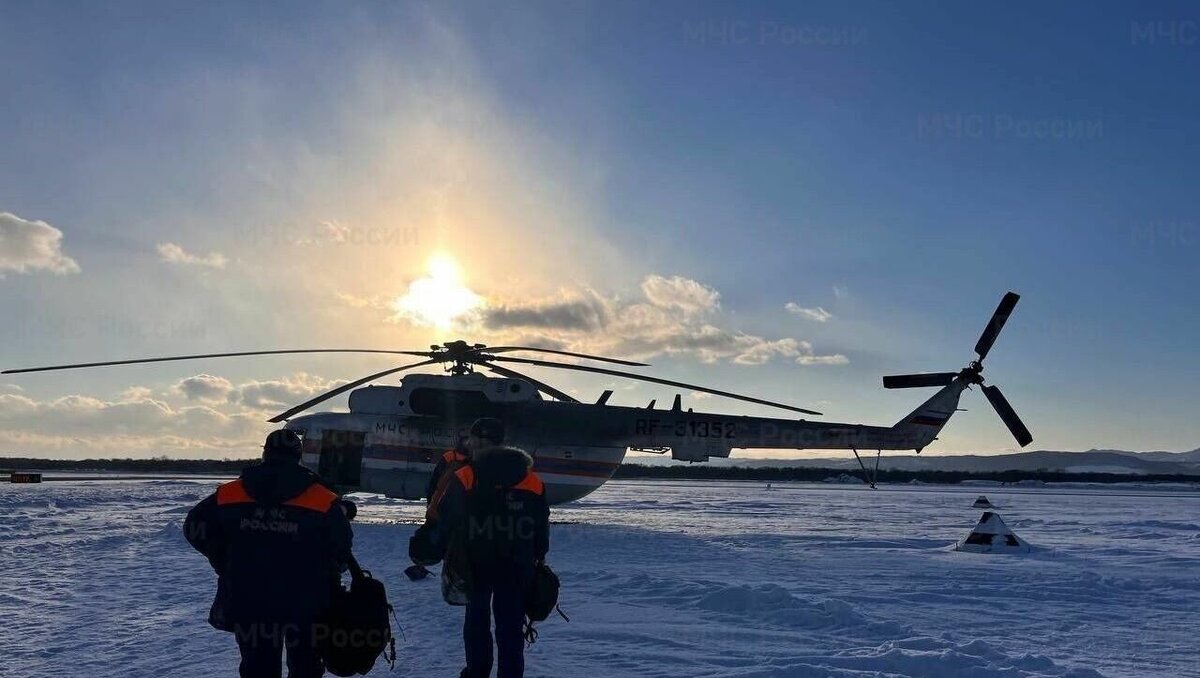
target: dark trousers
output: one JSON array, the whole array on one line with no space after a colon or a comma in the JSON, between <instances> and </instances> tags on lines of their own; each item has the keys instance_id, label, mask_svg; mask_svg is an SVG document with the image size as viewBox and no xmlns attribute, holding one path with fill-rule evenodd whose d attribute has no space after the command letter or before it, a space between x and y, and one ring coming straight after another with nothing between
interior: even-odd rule
<instances>
[{"instance_id":1,"label":"dark trousers","mask_svg":"<svg viewBox=\"0 0 1200 678\"><path fill-rule=\"evenodd\" d=\"M473 571L473 589L468 601L463 631L467 669L464 675L470 678L488 678L492 667L493 655L491 624L493 614L495 619L495 639L498 657L497 678L522 678L524 668L523 643L524 599L529 577L515 567L476 567Z\"/></svg>"},{"instance_id":2,"label":"dark trousers","mask_svg":"<svg viewBox=\"0 0 1200 678\"><path fill-rule=\"evenodd\" d=\"M241 656L239 671L241 678L282 678L281 661L286 648L288 673L289 678L319 678L325 674L324 667L313 646L313 635L311 625L254 624L245 626L237 626L234 631Z\"/></svg>"}]
</instances>

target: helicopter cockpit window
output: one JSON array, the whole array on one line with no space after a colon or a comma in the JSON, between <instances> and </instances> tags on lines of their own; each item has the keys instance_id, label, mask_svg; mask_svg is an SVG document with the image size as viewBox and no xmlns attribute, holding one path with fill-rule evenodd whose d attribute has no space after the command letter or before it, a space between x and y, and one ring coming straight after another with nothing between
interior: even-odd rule
<instances>
[{"instance_id":1,"label":"helicopter cockpit window","mask_svg":"<svg viewBox=\"0 0 1200 678\"><path fill-rule=\"evenodd\" d=\"M495 416L495 407L481 391L450 390L427 388L419 388L412 391L409 397L409 405L414 414L434 416L459 420L471 420L485 416Z\"/></svg>"}]
</instances>

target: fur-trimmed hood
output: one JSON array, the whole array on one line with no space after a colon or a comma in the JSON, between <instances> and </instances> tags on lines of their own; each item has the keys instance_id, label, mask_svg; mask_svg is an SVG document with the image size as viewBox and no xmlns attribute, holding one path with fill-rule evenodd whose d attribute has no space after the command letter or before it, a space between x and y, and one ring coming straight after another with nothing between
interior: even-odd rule
<instances>
[{"instance_id":1,"label":"fur-trimmed hood","mask_svg":"<svg viewBox=\"0 0 1200 678\"><path fill-rule=\"evenodd\" d=\"M484 449L474 454L471 464L481 486L486 487L511 487L521 482L532 467L533 461L529 454L518 448L501 446Z\"/></svg>"}]
</instances>

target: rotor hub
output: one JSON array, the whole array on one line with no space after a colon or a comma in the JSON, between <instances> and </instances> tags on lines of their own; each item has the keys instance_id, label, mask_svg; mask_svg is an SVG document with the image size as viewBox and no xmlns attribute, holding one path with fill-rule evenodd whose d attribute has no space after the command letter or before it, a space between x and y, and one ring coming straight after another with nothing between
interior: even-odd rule
<instances>
[{"instance_id":1,"label":"rotor hub","mask_svg":"<svg viewBox=\"0 0 1200 678\"><path fill-rule=\"evenodd\" d=\"M445 364L445 370L453 375L463 375L475 373L475 363L485 362L493 357L480 352L486 346L482 344L470 344L461 340L457 340L431 346L432 358Z\"/></svg>"}]
</instances>

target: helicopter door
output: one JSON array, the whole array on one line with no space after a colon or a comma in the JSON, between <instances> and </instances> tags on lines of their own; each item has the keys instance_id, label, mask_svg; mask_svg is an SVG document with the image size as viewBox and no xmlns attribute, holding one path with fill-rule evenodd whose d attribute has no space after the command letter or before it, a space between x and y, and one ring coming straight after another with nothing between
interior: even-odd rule
<instances>
[{"instance_id":1,"label":"helicopter door","mask_svg":"<svg viewBox=\"0 0 1200 678\"><path fill-rule=\"evenodd\" d=\"M323 431L318 469L318 474L325 480L337 486L356 486L360 484L365 433L360 431L328 430Z\"/></svg>"}]
</instances>

